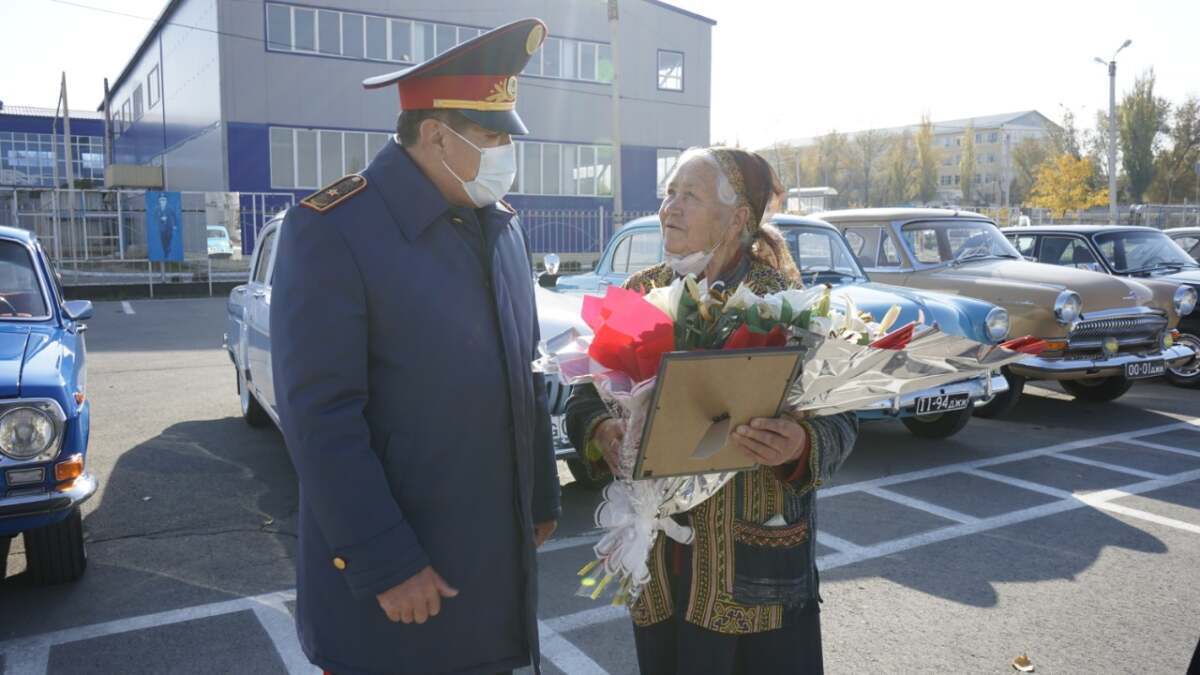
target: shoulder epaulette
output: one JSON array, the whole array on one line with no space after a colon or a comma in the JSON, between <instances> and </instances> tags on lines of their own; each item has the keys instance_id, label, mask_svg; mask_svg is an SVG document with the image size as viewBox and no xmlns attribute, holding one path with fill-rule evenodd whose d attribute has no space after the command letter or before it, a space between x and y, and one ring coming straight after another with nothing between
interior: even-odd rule
<instances>
[{"instance_id":1,"label":"shoulder epaulette","mask_svg":"<svg viewBox=\"0 0 1200 675\"><path fill-rule=\"evenodd\" d=\"M300 201L301 205L321 213L331 210L367 187L367 180L359 174L352 174L343 177L318 191L311 194Z\"/></svg>"},{"instance_id":2,"label":"shoulder epaulette","mask_svg":"<svg viewBox=\"0 0 1200 675\"><path fill-rule=\"evenodd\" d=\"M516 214L516 209L506 201L501 199L497 202L501 209L506 211L512 214Z\"/></svg>"}]
</instances>

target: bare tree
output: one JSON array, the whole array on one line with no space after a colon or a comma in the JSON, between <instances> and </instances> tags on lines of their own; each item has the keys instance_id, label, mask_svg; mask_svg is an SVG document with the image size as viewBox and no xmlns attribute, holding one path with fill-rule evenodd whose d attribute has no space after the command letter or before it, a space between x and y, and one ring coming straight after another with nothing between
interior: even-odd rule
<instances>
[{"instance_id":1,"label":"bare tree","mask_svg":"<svg viewBox=\"0 0 1200 675\"><path fill-rule=\"evenodd\" d=\"M855 151L855 164L856 179L860 180L864 206L871 206L870 194L872 178L877 163L889 144L889 134L880 130L868 130L854 135L853 144Z\"/></svg>"},{"instance_id":2,"label":"bare tree","mask_svg":"<svg viewBox=\"0 0 1200 675\"><path fill-rule=\"evenodd\" d=\"M1019 205L1028 199L1037 180L1039 168L1053 155L1053 145L1041 139L1031 138L1025 138L1014 147L1012 153L1012 162L1014 174L1010 190L1010 202Z\"/></svg>"}]
</instances>

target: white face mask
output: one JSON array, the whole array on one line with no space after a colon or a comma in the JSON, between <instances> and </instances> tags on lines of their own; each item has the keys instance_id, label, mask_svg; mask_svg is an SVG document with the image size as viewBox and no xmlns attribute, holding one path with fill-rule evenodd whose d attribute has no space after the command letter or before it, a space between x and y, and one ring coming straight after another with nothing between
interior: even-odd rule
<instances>
[{"instance_id":1,"label":"white face mask","mask_svg":"<svg viewBox=\"0 0 1200 675\"><path fill-rule=\"evenodd\" d=\"M673 254L664 251L664 261L673 271L677 276L684 277L690 274L698 277L704 272L714 256L716 251L720 244L719 243L705 251L700 251L685 255Z\"/></svg>"},{"instance_id":2,"label":"white face mask","mask_svg":"<svg viewBox=\"0 0 1200 675\"><path fill-rule=\"evenodd\" d=\"M481 208L497 202L506 194L513 184L517 171L516 164L515 145L511 142L501 146L486 148L480 148L466 138L444 124L446 129L476 150L480 155L480 162L476 178L470 181L465 181L455 173L443 159L443 165L462 185L466 193L474 205Z\"/></svg>"}]
</instances>

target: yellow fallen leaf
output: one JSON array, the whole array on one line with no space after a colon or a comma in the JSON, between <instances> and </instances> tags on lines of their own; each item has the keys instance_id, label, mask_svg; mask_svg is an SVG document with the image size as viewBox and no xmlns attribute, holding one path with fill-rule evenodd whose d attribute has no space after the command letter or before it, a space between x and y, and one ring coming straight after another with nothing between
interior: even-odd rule
<instances>
[{"instance_id":1,"label":"yellow fallen leaf","mask_svg":"<svg viewBox=\"0 0 1200 675\"><path fill-rule=\"evenodd\" d=\"M1011 664L1014 669L1020 672L1027 673L1031 673L1035 671L1035 668L1030 658L1025 653L1013 659Z\"/></svg>"}]
</instances>

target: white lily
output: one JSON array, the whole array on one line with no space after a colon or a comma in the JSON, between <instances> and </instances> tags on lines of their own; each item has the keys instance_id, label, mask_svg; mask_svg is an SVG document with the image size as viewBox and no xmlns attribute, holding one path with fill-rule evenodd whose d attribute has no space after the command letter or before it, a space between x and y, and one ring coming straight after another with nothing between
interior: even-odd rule
<instances>
[{"instance_id":1,"label":"white lily","mask_svg":"<svg viewBox=\"0 0 1200 675\"><path fill-rule=\"evenodd\" d=\"M685 284L683 280L677 280L669 286L655 288L645 295L645 300L668 315L674 322L677 318L678 308L685 289Z\"/></svg>"},{"instance_id":2,"label":"white lily","mask_svg":"<svg viewBox=\"0 0 1200 675\"><path fill-rule=\"evenodd\" d=\"M726 309L746 310L755 305L761 304L762 298L753 292L748 284L742 283L736 290L727 300L725 304Z\"/></svg>"}]
</instances>

